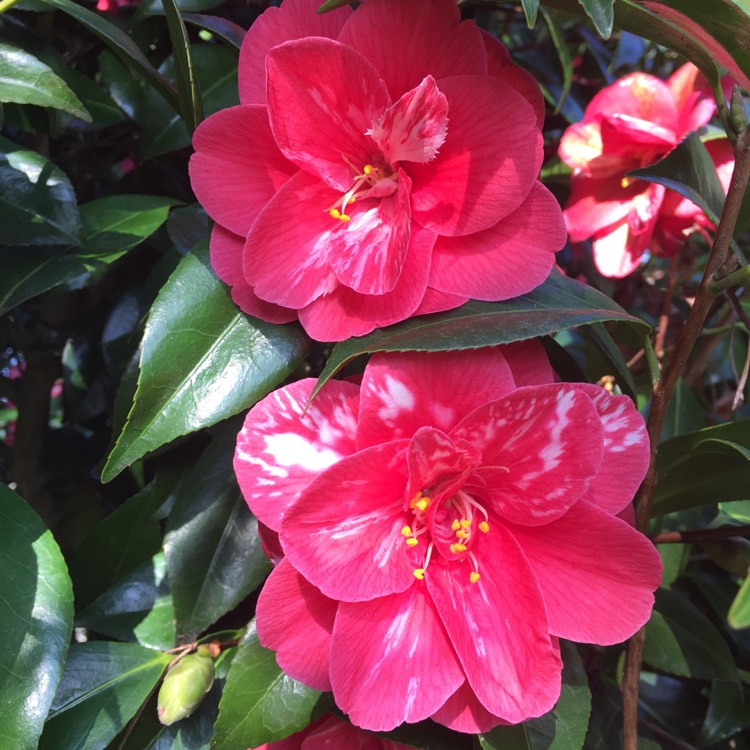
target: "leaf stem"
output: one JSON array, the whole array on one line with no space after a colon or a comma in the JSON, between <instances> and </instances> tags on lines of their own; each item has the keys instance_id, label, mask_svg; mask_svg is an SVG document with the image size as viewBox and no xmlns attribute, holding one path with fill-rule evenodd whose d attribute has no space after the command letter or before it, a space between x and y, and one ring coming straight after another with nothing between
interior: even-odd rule
<instances>
[{"instance_id":1,"label":"leaf stem","mask_svg":"<svg viewBox=\"0 0 750 750\"><path fill-rule=\"evenodd\" d=\"M709 293L714 297L723 292L733 287L743 285L750 277L750 265L742 267L711 283L709 287Z\"/></svg>"},{"instance_id":2,"label":"leaf stem","mask_svg":"<svg viewBox=\"0 0 750 750\"><path fill-rule=\"evenodd\" d=\"M717 106L717 111L723 127L731 143L735 144L737 138L737 134L731 122L730 115L730 111L721 84L721 79L715 76L711 76L709 83Z\"/></svg>"},{"instance_id":3,"label":"leaf stem","mask_svg":"<svg viewBox=\"0 0 750 750\"><path fill-rule=\"evenodd\" d=\"M0 0L0 14L4 13L14 6L19 0Z\"/></svg>"},{"instance_id":4,"label":"leaf stem","mask_svg":"<svg viewBox=\"0 0 750 750\"><path fill-rule=\"evenodd\" d=\"M698 543L721 540L731 537L750 537L750 525L739 525L735 526L726 526L714 528L679 531L661 532L650 537L654 544L669 544L680 543L684 544L696 542Z\"/></svg>"},{"instance_id":5,"label":"leaf stem","mask_svg":"<svg viewBox=\"0 0 750 750\"><path fill-rule=\"evenodd\" d=\"M735 136L735 164L728 192L714 241L698 291L671 357L660 378L653 387L651 408L647 423L647 428L651 443L651 459L648 471L638 494L636 508L636 527L643 532L647 531L656 479L655 462L659 437L671 397L710 311L714 300L710 288L715 278L728 264L736 262L731 253L731 242L750 174L750 128ZM623 695L623 750L638 750L638 691L645 633L644 627L629 640L624 677L621 686Z\"/></svg>"}]
</instances>

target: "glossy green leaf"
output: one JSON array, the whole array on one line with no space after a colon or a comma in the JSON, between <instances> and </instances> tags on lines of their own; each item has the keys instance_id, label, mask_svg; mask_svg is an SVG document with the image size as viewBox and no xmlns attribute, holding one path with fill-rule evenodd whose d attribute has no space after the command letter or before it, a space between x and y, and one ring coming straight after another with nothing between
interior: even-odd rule
<instances>
[{"instance_id":1,"label":"glossy green leaf","mask_svg":"<svg viewBox=\"0 0 750 750\"><path fill-rule=\"evenodd\" d=\"M750 704L750 689L734 682L715 680L712 685L708 708L700 737L700 746L704 747L715 744L730 737L743 729L750 727L750 712L748 708Z\"/></svg>"},{"instance_id":2,"label":"glossy green leaf","mask_svg":"<svg viewBox=\"0 0 750 750\"><path fill-rule=\"evenodd\" d=\"M521 4L525 15L528 27L533 28L536 22L539 6L539 0L521 0Z\"/></svg>"},{"instance_id":3,"label":"glossy green leaf","mask_svg":"<svg viewBox=\"0 0 750 750\"><path fill-rule=\"evenodd\" d=\"M0 744L14 750L32 750L36 748L43 724L62 673L72 629L73 611L72 589L65 562L51 533L25 501L4 485L0 485L0 548L3 552L2 573L0 577L0 631L2 635L2 649L0 653Z\"/></svg>"},{"instance_id":4,"label":"glossy green leaf","mask_svg":"<svg viewBox=\"0 0 750 750\"><path fill-rule=\"evenodd\" d=\"M0 140L0 229L0 244L8 246L25 245L52 245L79 244L79 217L74 190L67 177L58 167L38 153L22 149L8 141ZM7 283L4 278L0 285L7 288Z\"/></svg>"},{"instance_id":5,"label":"glossy green leaf","mask_svg":"<svg viewBox=\"0 0 750 750\"><path fill-rule=\"evenodd\" d=\"M191 53L191 47L186 28L180 13L176 0L162 0L173 53L177 91L181 115L189 133L193 132L203 118L202 102Z\"/></svg>"},{"instance_id":6,"label":"glossy green leaf","mask_svg":"<svg viewBox=\"0 0 750 750\"><path fill-rule=\"evenodd\" d=\"M263 581L270 571L270 565L262 549L255 519L250 512L235 480L232 465L238 424L233 421L218 430L209 447L191 471L187 472L172 496L174 503L168 519L164 545L175 608L178 632L183 640L192 640L238 604Z\"/></svg>"},{"instance_id":7,"label":"glossy green leaf","mask_svg":"<svg viewBox=\"0 0 750 750\"><path fill-rule=\"evenodd\" d=\"M142 343L139 380L134 403L125 426L102 472L103 481L108 481L139 458L181 436L212 425L251 406L278 384L301 362L306 352L307 340L297 327L272 325L249 318L234 305L226 289L216 277L208 260L208 243L204 242L184 258L160 292L150 312Z\"/></svg>"},{"instance_id":8,"label":"glossy green leaf","mask_svg":"<svg viewBox=\"0 0 750 750\"><path fill-rule=\"evenodd\" d=\"M736 629L740 629L750 627L750 570L747 570L745 578L728 612L728 621L730 626Z\"/></svg>"},{"instance_id":9,"label":"glossy green leaf","mask_svg":"<svg viewBox=\"0 0 750 750\"><path fill-rule=\"evenodd\" d=\"M737 672L733 656L722 636L710 620L685 596L674 589L666 590L656 591L656 605L646 629L646 637L643 660L652 667L679 676L712 679L737 680Z\"/></svg>"},{"instance_id":10,"label":"glossy green leaf","mask_svg":"<svg viewBox=\"0 0 750 750\"><path fill-rule=\"evenodd\" d=\"M92 118L90 114L62 78L55 74L51 68L24 50L4 44L0 44L0 102L11 102L34 105L62 110L90 122Z\"/></svg>"},{"instance_id":11,"label":"glossy green leaf","mask_svg":"<svg viewBox=\"0 0 750 750\"><path fill-rule=\"evenodd\" d=\"M623 393L636 400L636 385L620 348L602 323L595 323L581 329L584 337L590 340L598 352L611 368L610 374L614 376L617 385ZM619 331L623 331L625 327L619 325Z\"/></svg>"},{"instance_id":12,"label":"glossy green leaf","mask_svg":"<svg viewBox=\"0 0 750 750\"><path fill-rule=\"evenodd\" d=\"M179 106L177 94L171 83L154 68L140 49L126 33L100 15L71 0L38 0L46 5L61 10L74 18L105 42L120 59L127 65L133 65L165 100L177 110Z\"/></svg>"},{"instance_id":13,"label":"glossy green leaf","mask_svg":"<svg viewBox=\"0 0 750 750\"><path fill-rule=\"evenodd\" d=\"M563 80L558 99L555 105L555 115L561 110L570 92L573 78L573 67L571 55L565 37L564 32L554 16L548 11L543 10L542 13L554 45L563 75Z\"/></svg>"},{"instance_id":14,"label":"glossy green leaf","mask_svg":"<svg viewBox=\"0 0 750 750\"><path fill-rule=\"evenodd\" d=\"M92 251L112 253L123 253L141 243L157 230L167 219L170 207L176 205L178 201L160 196L138 195L116 195L95 200L80 206L80 212L84 247Z\"/></svg>"},{"instance_id":15,"label":"glossy green leaf","mask_svg":"<svg viewBox=\"0 0 750 750\"><path fill-rule=\"evenodd\" d=\"M569 642L561 642L561 649L564 663L562 691L559 699L553 710L539 718L530 720L519 726L501 726L479 737L480 744L483 750L581 750L587 733L591 708L591 695L588 685L588 679L576 647Z\"/></svg>"},{"instance_id":16,"label":"glossy green leaf","mask_svg":"<svg viewBox=\"0 0 750 750\"><path fill-rule=\"evenodd\" d=\"M750 419L746 419L710 427L679 436L660 444L657 462L657 472L669 471L690 457L691 452L699 449L718 450L733 453L738 451L733 445L741 446L750 450Z\"/></svg>"},{"instance_id":17,"label":"glossy green leaf","mask_svg":"<svg viewBox=\"0 0 750 750\"><path fill-rule=\"evenodd\" d=\"M320 693L304 686L283 673L277 665L274 653L260 646L253 621L241 642L231 665L219 708L219 715L215 727L212 748L216 750L236 750L240 748L254 747L283 738L307 726L311 721Z\"/></svg>"},{"instance_id":18,"label":"glossy green leaf","mask_svg":"<svg viewBox=\"0 0 750 750\"><path fill-rule=\"evenodd\" d=\"M603 38L608 39L611 35L613 29L614 17L614 0L579 0L585 11L593 23L598 32Z\"/></svg>"},{"instance_id":19,"label":"glossy green leaf","mask_svg":"<svg viewBox=\"0 0 750 750\"><path fill-rule=\"evenodd\" d=\"M213 34L223 39L228 42L239 50L241 47L246 31L241 27L225 18L197 13L191 13L183 12L182 16L184 21L209 31Z\"/></svg>"},{"instance_id":20,"label":"glossy green leaf","mask_svg":"<svg viewBox=\"0 0 750 750\"><path fill-rule=\"evenodd\" d=\"M103 750L128 722L158 683L173 656L132 644L109 642L96 642L73 645L39 746L39 750L58 750L72 748L79 750Z\"/></svg>"},{"instance_id":21,"label":"glossy green leaf","mask_svg":"<svg viewBox=\"0 0 750 750\"><path fill-rule=\"evenodd\" d=\"M183 15L189 12L194 13L198 13L221 6L224 0L176 0L176 6ZM162 0L143 0L139 3L137 15L139 16L164 15L165 11L163 5Z\"/></svg>"},{"instance_id":22,"label":"glossy green leaf","mask_svg":"<svg viewBox=\"0 0 750 750\"><path fill-rule=\"evenodd\" d=\"M175 634L174 609L167 579L166 561L163 553L158 553L152 560L139 566L122 578L76 616L76 625L124 641L134 642L147 647L167 650L175 646Z\"/></svg>"},{"instance_id":23,"label":"glossy green leaf","mask_svg":"<svg viewBox=\"0 0 750 750\"><path fill-rule=\"evenodd\" d=\"M650 329L645 322L628 314L607 296L586 285L554 272L545 282L531 293L504 302L490 303L471 301L461 307L449 312L417 317L361 337L342 342L336 345L319 379L315 392L343 366L358 356L378 351L440 351L476 348L512 342L545 335L571 327L605 321L620 321L634 325L643 333Z\"/></svg>"},{"instance_id":24,"label":"glossy green leaf","mask_svg":"<svg viewBox=\"0 0 750 750\"><path fill-rule=\"evenodd\" d=\"M696 396L687 384L680 378L675 388L667 410L661 434L661 440L665 441L675 437L700 430L707 424L704 410Z\"/></svg>"}]
</instances>

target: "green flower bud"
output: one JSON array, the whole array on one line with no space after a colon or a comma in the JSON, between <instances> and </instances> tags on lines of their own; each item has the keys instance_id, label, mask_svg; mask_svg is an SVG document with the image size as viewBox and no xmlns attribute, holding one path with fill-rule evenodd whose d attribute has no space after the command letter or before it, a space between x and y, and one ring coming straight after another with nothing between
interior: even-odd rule
<instances>
[{"instance_id":1,"label":"green flower bud","mask_svg":"<svg viewBox=\"0 0 750 750\"><path fill-rule=\"evenodd\" d=\"M191 715L200 704L214 682L214 664L209 654L203 653L199 649L198 653L188 654L168 670L160 688L158 696L157 712L159 720L163 725L168 726Z\"/></svg>"},{"instance_id":2,"label":"green flower bud","mask_svg":"<svg viewBox=\"0 0 750 750\"><path fill-rule=\"evenodd\" d=\"M730 106L730 120L732 128L737 135L741 134L747 127L747 116L744 102L739 85L735 85L731 95Z\"/></svg>"}]
</instances>

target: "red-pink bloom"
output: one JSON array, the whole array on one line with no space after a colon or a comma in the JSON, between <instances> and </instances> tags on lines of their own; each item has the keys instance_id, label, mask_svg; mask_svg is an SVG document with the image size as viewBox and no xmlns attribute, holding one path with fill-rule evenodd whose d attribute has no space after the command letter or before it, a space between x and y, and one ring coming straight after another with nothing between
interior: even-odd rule
<instances>
[{"instance_id":1,"label":"red-pink bloom","mask_svg":"<svg viewBox=\"0 0 750 750\"><path fill-rule=\"evenodd\" d=\"M583 121L570 127L563 134L559 150L560 158L573 169L571 195L564 213L570 239L577 243L593 236L594 260L600 272L608 277L624 277L636 268L647 249L659 254L673 255L685 244L684 232L690 230L696 222L706 224L704 215L691 203L672 196L663 186L625 177L630 171L653 163L668 153L688 133L706 124L715 113L715 103L705 81L696 67L688 63L680 68L665 82L651 75L638 72L627 75L598 93L586 108ZM663 214L663 229L653 243L654 231ZM678 216L682 221L673 223Z\"/></svg>"},{"instance_id":2,"label":"red-pink bloom","mask_svg":"<svg viewBox=\"0 0 750 750\"><path fill-rule=\"evenodd\" d=\"M414 750L408 746L381 738L355 727L336 717L325 716L303 730L283 740L265 744L254 749L250 748L247 750Z\"/></svg>"},{"instance_id":3,"label":"red-pink bloom","mask_svg":"<svg viewBox=\"0 0 750 750\"><path fill-rule=\"evenodd\" d=\"M315 380L302 380L275 391L251 410L238 439L234 466L248 505L263 523L279 533L284 555L263 588L257 606L257 628L261 643L277 652L277 661L287 673L318 690L332 690L337 704L357 726L378 731L429 717L462 732L483 731L504 722L516 723L549 711L559 697L561 669L558 638L609 645L628 638L648 619L660 574L660 558L649 541L617 516L630 502L648 465L648 443L643 421L629 400L588 384L556 383L542 348L532 342L501 348L445 353L376 354L369 362L360 385L342 381L329 382L305 411Z\"/></svg>"},{"instance_id":4,"label":"red-pink bloom","mask_svg":"<svg viewBox=\"0 0 750 750\"><path fill-rule=\"evenodd\" d=\"M98 0L96 8L101 12L108 12L116 14L123 8L136 5L140 0Z\"/></svg>"},{"instance_id":5,"label":"red-pink bloom","mask_svg":"<svg viewBox=\"0 0 750 750\"><path fill-rule=\"evenodd\" d=\"M419 314L454 308L469 299L502 300L530 291L548 276L556 252L566 240L558 203L536 178L542 161L543 100L535 80L512 63L501 42L460 17L455 1L365 0L355 12L348 7L318 16L314 11L320 0L286 0L280 8L270 8L252 25L243 44L239 63L240 105L212 115L195 132L190 171L194 192L216 223L211 242L211 261L219 277L232 286L233 299L245 312L275 323L299 319L310 335L319 340L339 340Z\"/></svg>"}]
</instances>

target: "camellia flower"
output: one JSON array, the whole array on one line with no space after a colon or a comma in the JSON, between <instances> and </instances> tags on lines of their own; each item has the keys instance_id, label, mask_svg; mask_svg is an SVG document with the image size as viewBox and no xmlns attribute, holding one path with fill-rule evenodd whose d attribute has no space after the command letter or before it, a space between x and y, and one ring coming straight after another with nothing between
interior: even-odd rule
<instances>
[{"instance_id":1,"label":"camellia flower","mask_svg":"<svg viewBox=\"0 0 750 750\"><path fill-rule=\"evenodd\" d=\"M532 342L509 347L446 353L375 354L371 359L360 383L329 381L305 411L315 380L301 380L273 392L250 411L238 439L234 465L245 499L262 523L278 533L284 555L263 588L257 606L257 631L262 644L276 651L278 663L289 675L318 690L332 690L337 704L357 726L378 731L429 717L462 732L479 732L505 722L516 723L551 710L561 691L561 666L558 638L609 645L626 639L647 621L660 578L660 559L651 543L617 515L627 508L647 468L649 451L644 422L629 400L588 384L556 383L541 346Z\"/></svg>"},{"instance_id":2,"label":"camellia flower","mask_svg":"<svg viewBox=\"0 0 750 750\"><path fill-rule=\"evenodd\" d=\"M353 726L335 716L325 716L304 729L283 740L265 744L254 749L249 747L248 750L413 750L413 748L402 744L378 737Z\"/></svg>"},{"instance_id":3,"label":"camellia flower","mask_svg":"<svg viewBox=\"0 0 750 750\"><path fill-rule=\"evenodd\" d=\"M455 0L365 0L355 12L348 7L318 16L314 11L320 0L285 0L281 7L268 9L253 25L244 40L239 63L240 105L211 115L196 131L190 173L195 194L216 223L211 240L211 262L220 278L232 286L233 299L245 312L274 323L299 319L312 338L336 341L423 313L454 308L471 298L495 302L530 291L546 278L566 237L561 212L553 196L536 180L542 160L543 99L536 81L513 64L501 42L460 17Z\"/></svg>"},{"instance_id":4,"label":"camellia flower","mask_svg":"<svg viewBox=\"0 0 750 750\"><path fill-rule=\"evenodd\" d=\"M647 249L659 254L674 255L684 244L684 232L697 223L706 225L707 220L695 205L667 191L663 186L624 176L630 171L653 163L665 155L691 131L706 124L715 113L715 103L705 81L696 67L688 63L680 68L665 82L649 74L638 72L627 75L599 92L586 108L582 122L571 126L564 132L559 149L560 158L573 169L571 195L564 213L570 239L577 243L593 236L594 260L599 271L608 277L624 277L636 268ZM726 145L710 147L718 164L726 163ZM655 228L663 213L664 223L656 242L652 242ZM724 182L727 188L731 167Z\"/></svg>"}]
</instances>

